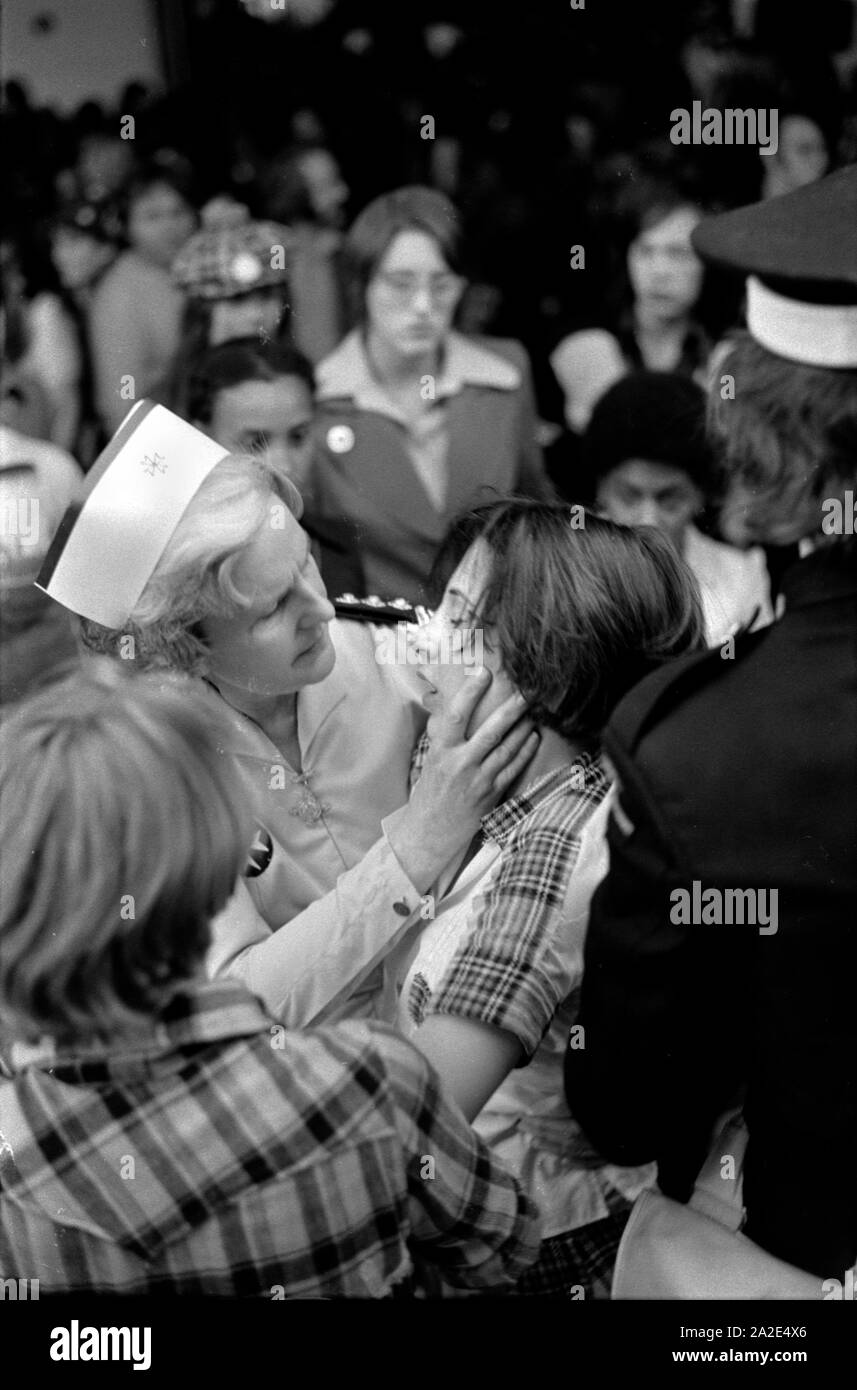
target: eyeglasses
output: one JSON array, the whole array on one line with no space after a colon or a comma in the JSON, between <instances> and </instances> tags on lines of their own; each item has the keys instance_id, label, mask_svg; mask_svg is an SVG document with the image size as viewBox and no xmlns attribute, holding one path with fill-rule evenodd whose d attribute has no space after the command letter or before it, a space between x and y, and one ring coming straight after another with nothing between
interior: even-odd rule
<instances>
[{"instance_id":1,"label":"eyeglasses","mask_svg":"<svg viewBox=\"0 0 857 1390\"><path fill-rule=\"evenodd\" d=\"M379 272L376 278L396 300L409 303L419 291L424 289L433 301L441 303L450 301L458 293L462 282L460 277L450 273L441 273L430 276L425 279L407 272Z\"/></svg>"}]
</instances>

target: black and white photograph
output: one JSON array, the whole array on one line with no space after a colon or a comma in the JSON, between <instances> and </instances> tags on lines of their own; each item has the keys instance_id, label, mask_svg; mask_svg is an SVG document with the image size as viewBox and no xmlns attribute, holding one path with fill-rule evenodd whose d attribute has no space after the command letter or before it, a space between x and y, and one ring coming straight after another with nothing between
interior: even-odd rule
<instances>
[{"instance_id":1,"label":"black and white photograph","mask_svg":"<svg viewBox=\"0 0 857 1390\"><path fill-rule=\"evenodd\" d=\"M848 1313L815 1307L857 1298L857 0L3 0L0 16L0 1359L51 1384L144 1371L155 1385L187 1372L215 1385L263 1373L385 1385L417 1363L433 1378L536 1376L549 1355L590 1377L701 1364L802 1365L819 1376L849 1363Z\"/></svg>"}]
</instances>

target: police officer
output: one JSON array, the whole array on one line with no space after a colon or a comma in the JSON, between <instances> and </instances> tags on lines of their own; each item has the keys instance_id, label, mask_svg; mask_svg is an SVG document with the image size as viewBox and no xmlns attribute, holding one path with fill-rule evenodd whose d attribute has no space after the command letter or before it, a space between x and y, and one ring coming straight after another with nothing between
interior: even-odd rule
<instances>
[{"instance_id":1,"label":"police officer","mask_svg":"<svg viewBox=\"0 0 857 1390\"><path fill-rule=\"evenodd\" d=\"M764 1250L803 1270L840 1281L857 1259L857 1010L857 569L853 500L857 494L857 168L851 167L792 194L709 219L694 234L700 256L747 274L747 331L728 343L711 390L712 415L730 479L721 525L732 543L797 544L800 556L782 577L778 617L772 626L671 665L638 686L616 711L605 741L623 790L610 830L611 868L597 895L588 931L581 1015L585 1041L567 1053L566 1088L570 1107L606 1158L627 1164L657 1159L661 1191L686 1203L720 1113L739 1097L749 1135L744 1170L745 1235Z\"/></svg>"}]
</instances>

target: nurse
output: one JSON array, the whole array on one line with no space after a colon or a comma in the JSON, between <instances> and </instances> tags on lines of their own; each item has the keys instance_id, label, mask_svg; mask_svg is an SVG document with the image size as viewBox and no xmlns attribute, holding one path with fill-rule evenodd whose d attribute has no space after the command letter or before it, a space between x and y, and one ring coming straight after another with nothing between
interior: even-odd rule
<instances>
[{"instance_id":1,"label":"nurse","mask_svg":"<svg viewBox=\"0 0 857 1390\"><path fill-rule=\"evenodd\" d=\"M61 525L37 583L82 618L81 634L86 648L134 661L138 669L163 671L166 679L193 677L229 719L230 735L221 750L252 793L258 824L242 887L215 923L210 970L238 975L290 1026L354 1016L388 1016L392 988L381 963L397 939L431 912L425 893L451 857L465 848L484 814L528 762L538 744L519 697L512 697L468 740L468 722L491 677L476 671L433 739L432 754L409 801L410 752L426 721L410 668L376 661L376 628L365 622L336 621L299 520L302 501L290 482L257 459L233 455L162 407L145 402L135 407L92 471L84 508Z\"/></svg>"}]
</instances>

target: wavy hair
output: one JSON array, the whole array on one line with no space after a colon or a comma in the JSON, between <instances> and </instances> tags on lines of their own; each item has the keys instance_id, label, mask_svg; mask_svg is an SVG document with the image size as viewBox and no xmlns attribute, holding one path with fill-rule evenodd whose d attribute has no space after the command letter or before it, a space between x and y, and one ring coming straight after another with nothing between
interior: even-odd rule
<instances>
[{"instance_id":1,"label":"wavy hair","mask_svg":"<svg viewBox=\"0 0 857 1390\"><path fill-rule=\"evenodd\" d=\"M736 334L717 355L717 367L708 397L708 428L719 454L726 496L720 510L730 532L739 529L744 542L785 546L809 536L818 544L834 544L841 538L822 533L824 499L843 500L846 490L857 490L857 369L830 370L789 361L766 350L746 332ZM720 386L726 376L733 378L734 390L724 394Z\"/></svg>"}]
</instances>

